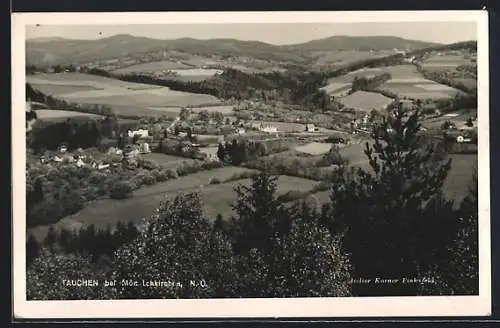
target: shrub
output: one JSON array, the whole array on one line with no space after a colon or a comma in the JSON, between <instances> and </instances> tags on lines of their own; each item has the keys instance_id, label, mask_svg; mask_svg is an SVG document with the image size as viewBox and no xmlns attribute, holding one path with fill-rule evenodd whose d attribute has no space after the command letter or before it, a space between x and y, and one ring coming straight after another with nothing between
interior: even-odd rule
<instances>
[{"instance_id":1,"label":"shrub","mask_svg":"<svg viewBox=\"0 0 500 328\"><path fill-rule=\"evenodd\" d=\"M150 170L158 169L159 168L159 164L155 161L153 160L143 159L139 159L138 162L138 166L145 169Z\"/></svg>"},{"instance_id":2,"label":"shrub","mask_svg":"<svg viewBox=\"0 0 500 328\"><path fill-rule=\"evenodd\" d=\"M211 177L209 180L209 184L219 184L222 182L217 178Z\"/></svg>"},{"instance_id":3,"label":"shrub","mask_svg":"<svg viewBox=\"0 0 500 328\"><path fill-rule=\"evenodd\" d=\"M167 176L167 180L176 179L179 177L176 171L171 169L169 169L164 171L166 176Z\"/></svg>"},{"instance_id":4,"label":"shrub","mask_svg":"<svg viewBox=\"0 0 500 328\"><path fill-rule=\"evenodd\" d=\"M110 198L115 199L125 199L131 197L133 194L133 187L130 182L122 181L120 181L115 183L112 187L110 191Z\"/></svg>"},{"instance_id":5,"label":"shrub","mask_svg":"<svg viewBox=\"0 0 500 328\"><path fill-rule=\"evenodd\" d=\"M154 176L152 175L145 175L143 178L143 184L148 185L154 185L156 182L156 180Z\"/></svg>"},{"instance_id":6,"label":"shrub","mask_svg":"<svg viewBox=\"0 0 500 328\"><path fill-rule=\"evenodd\" d=\"M168 177L165 170L162 170L156 169L152 171L152 176L159 182L163 182L168 180Z\"/></svg>"}]
</instances>

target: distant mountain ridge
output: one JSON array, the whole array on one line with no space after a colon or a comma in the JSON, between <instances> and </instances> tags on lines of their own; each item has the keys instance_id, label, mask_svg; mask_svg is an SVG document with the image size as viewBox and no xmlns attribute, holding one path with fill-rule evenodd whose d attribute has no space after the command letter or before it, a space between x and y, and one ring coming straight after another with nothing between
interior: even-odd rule
<instances>
[{"instance_id":1,"label":"distant mountain ridge","mask_svg":"<svg viewBox=\"0 0 500 328\"><path fill-rule=\"evenodd\" d=\"M410 40L392 36L369 36L365 37L337 36L291 45L275 45L259 41L245 41L234 39L213 39L205 40L189 38L166 40L134 36L127 34L120 34L104 38L93 40L75 40L60 38L50 38L28 39L26 43L26 58L28 63L37 65L42 64L77 64L100 59L111 59L133 54L160 51L180 51L189 53L209 55L213 54L231 56L248 56L256 58L300 63L310 59L311 52L318 51L353 50L385 50L397 48L415 50L430 47L440 46L441 44L422 41Z\"/></svg>"}]
</instances>

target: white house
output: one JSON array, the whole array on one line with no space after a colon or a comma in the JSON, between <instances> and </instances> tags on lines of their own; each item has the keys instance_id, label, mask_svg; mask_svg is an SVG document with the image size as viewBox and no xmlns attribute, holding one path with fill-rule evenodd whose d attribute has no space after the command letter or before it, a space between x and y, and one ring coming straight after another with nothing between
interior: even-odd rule
<instances>
[{"instance_id":1,"label":"white house","mask_svg":"<svg viewBox=\"0 0 500 328\"><path fill-rule=\"evenodd\" d=\"M76 163L77 168L78 167L82 167L82 166L86 165L82 160L80 157Z\"/></svg>"},{"instance_id":2,"label":"white house","mask_svg":"<svg viewBox=\"0 0 500 328\"><path fill-rule=\"evenodd\" d=\"M99 164L97 168L98 168L99 170L108 168L111 166L108 164Z\"/></svg>"},{"instance_id":3,"label":"white house","mask_svg":"<svg viewBox=\"0 0 500 328\"><path fill-rule=\"evenodd\" d=\"M316 128L314 124L306 124L306 131L309 132L313 132L318 131L318 130L317 126Z\"/></svg>"},{"instance_id":4,"label":"white house","mask_svg":"<svg viewBox=\"0 0 500 328\"><path fill-rule=\"evenodd\" d=\"M262 123L258 124L253 124L253 127L258 129L260 131L270 133L276 133L278 132L278 128L275 126L271 124L267 123Z\"/></svg>"},{"instance_id":5,"label":"white house","mask_svg":"<svg viewBox=\"0 0 500 328\"><path fill-rule=\"evenodd\" d=\"M143 143L142 145L141 143L140 149L140 153L146 154L147 153L151 153L150 148L148 143Z\"/></svg>"},{"instance_id":6,"label":"white house","mask_svg":"<svg viewBox=\"0 0 500 328\"><path fill-rule=\"evenodd\" d=\"M137 135L142 138L145 138L149 136L149 131L145 129L141 129L137 130L133 130L135 131L129 130L128 132L128 136L132 138L135 135Z\"/></svg>"}]
</instances>

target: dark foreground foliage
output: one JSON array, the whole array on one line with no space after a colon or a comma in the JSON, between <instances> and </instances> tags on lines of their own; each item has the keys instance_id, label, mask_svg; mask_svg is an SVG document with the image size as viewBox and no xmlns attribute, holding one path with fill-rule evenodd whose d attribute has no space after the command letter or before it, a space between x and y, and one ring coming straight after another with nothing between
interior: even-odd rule
<instances>
[{"instance_id":1,"label":"dark foreground foliage","mask_svg":"<svg viewBox=\"0 0 500 328\"><path fill-rule=\"evenodd\" d=\"M372 170L348 169L343 164L331 178L331 201L320 210L305 201L288 207L276 194L277 178L266 173L251 176L251 185L236 187L237 199L234 205L234 217L225 220L219 216L213 224L203 216L201 201L198 194L184 194L164 201L154 215L141 226L137 235L125 234L115 247L108 261L95 261L95 256L82 251L64 252L46 242L42 249L29 237L30 262L27 272L28 299L160 298L267 297L394 295L469 295L478 293L477 178L473 181L470 193L457 208L443 196L442 185L450 167L450 161L421 133L418 112L408 114L398 108L393 116L383 122L371 145L367 144L365 152ZM99 279L99 286L92 288L63 287L62 280L71 278ZM117 282L112 286L104 287L104 279ZM161 280L165 285L161 287L149 286ZM371 280L371 283L356 283L360 278Z\"/></svg>"}]
</instances>

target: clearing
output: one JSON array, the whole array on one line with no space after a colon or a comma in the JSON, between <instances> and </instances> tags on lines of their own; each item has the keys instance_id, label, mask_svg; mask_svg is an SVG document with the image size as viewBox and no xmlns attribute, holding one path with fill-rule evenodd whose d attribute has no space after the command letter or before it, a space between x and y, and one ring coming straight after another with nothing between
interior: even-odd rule
<instances>
[{"instance_id":1,"label":"clearing","mask_svg":"<svg viewBox=\"0 0 500 328\"><path fill-rule=\"evenodd\" d=\"M138 73L154 73L160 71L168 70L189 68L190 67L180 62L172 61L156 61L154 62L144 63L130 66L118 69L113 71L113 73L121 74Z\"/></svg>"},{"instance_id":2,"label":"clearing","mask_svg":"<svg viewBox=\"0 0 500 328\"><path fill-rule=\"evenodd\" d=\"M225 115L232 114L234 106L225 105L221 106L213 105L215 106L213 106L187 107L192 111L197 113L202 111L205 110L209 112L219 112ZM164 113L168 113L172 114L174 113L178 114L181 111L182 107L163 107L153 106L148 108L148 109L161 112Z\"/></svg>"},{"instance_id":3,"label":"clearing","mask_svg":"<svg viewBox=\"0 0 500 328\"><path fill-rule=\"evenodd\" d=\"M40 120L53 120L69 118L74 117L86 117L99 119L103 117L100 115L81 112L72 111L66 110L52 110L38 109L40 110L35 110L36 115L37 113L37 118Z\"/></svg>"},{"instance_id":4,"label":"clearing","mask_svg":"<svg viewBox=\"0 0 500 328\"><path fill-rule=\"evenodd\" d=\"M132 198L124 200L99 200L88 205L82 210L74 215L65 218L54 225L55 229L64 227L70 229L77 229L92 224L99 228L115 225L118 221L140 223L143 218L149 218L153 213L165 196L172 197L182 192L186 193L196 191L200 192L204 207L205 216L212 220L220 213L226 218L233 214L230 204L236 200L235 186L239 184L248 185L250 180L246 179L233 181L225 183L208 185L209 178L215 177L221 180L227 179L234 174L251 170L235 167L227 167L208 171L204 171L137 190ZM280 175L278 183L278 194L283 194L292 190L306 191L312 189L316 183L311 180ZM40 241L46 234L49 226L41 226L28 230Z\"/></svg>"},{"instance_id":5,"label":"clearing","mask_svg":"<svg viewBox=\"0 0 500 328\"><path fill-rule=\"evenodd\" d=\"M369 112L373 109L378 110L383 110L394 100L390 98L378 93L372 92L361 91L357 91L352 94L348 96L344 97L338 100L347 108L351 108L360 111Z\"/></svg>"},{"instance_id":6,"label":"clearing","mask_svg":"<svg viewBox=\"0 0 500 328\"><path fill-rule=\"evenodd\" d=\"M299 146L298 145L295 149L299 152L304 153L312 155L321 155L326 153L331 149L332 145L333 144L327 143L312 142L305 145Z\"/></svg>"},{"instance_id":7,"label":"clearing","mask_svg":"<svg viewBox=\"0 0 500 328\"><path fill-rule=\"evenodd\" d=\"M173 91L166 87L135 83L126 82L102 77L77 73L65 73L61 74L43 74L32 76L27 76L27 81L46 94L63 99L69 102L84 104L96 104L109 106L118 113L130 115L133 113L139 116L144 115L148 115L152 112L156 115L161 115L162 113L147 109L151 107L174 107L191 106L212 105L222 103L219 99L213 96L204 94L196 94L187 92ZM74 87L73 91L69 90Z\"/></svg>"},{"instance_id":8,"label":"clearing","mask_svg":"<svg viewBox=\"0 0 500 328\"><path fill-rule=\"evenodd\" d=\"M148 160L153 160L166 169L171 169L175 170L178 167L184 163L191 164L195 162L194 159L177 156L165 154L157 153L150 153L141 155L141 158Z\"/></svg>"},{"instance_id":9,"label":"clearing","mask_svg":"<svg viewBox=\"0 0 500 328\"><path fill-rule=\"evenodd\" d=\"M403 82L394 82L391 80L382 85L380 89L389 91L398 95L404 97L411 99L445 99L454 97L457 94L462 92L457 89L441 84L426 79L424 84L423 81L402 83Z\"/></svg>"}]
</instances>

